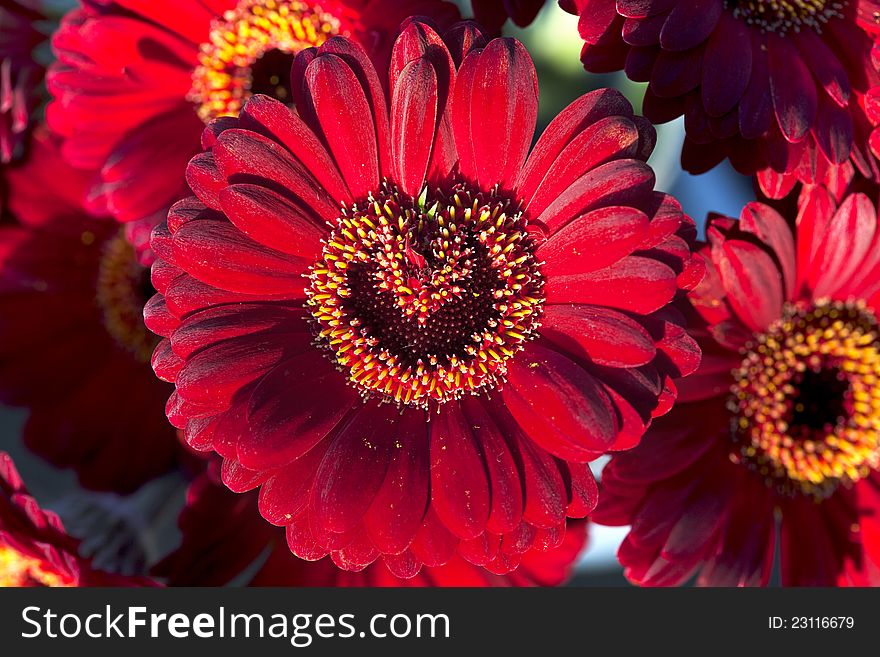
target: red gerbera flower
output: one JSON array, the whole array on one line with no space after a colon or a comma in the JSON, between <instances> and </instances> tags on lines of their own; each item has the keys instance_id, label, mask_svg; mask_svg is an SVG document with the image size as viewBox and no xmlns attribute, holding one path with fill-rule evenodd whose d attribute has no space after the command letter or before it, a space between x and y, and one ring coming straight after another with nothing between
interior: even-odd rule
<instances>
[{"instance_id":1,"label":"red gerbera flower","mask_svg":"<svg viewBox=\"0 0 880 657\"><path fill-rule=\"evenodd\" d=\"M219 586L248 577L247 585L255 586L558 586L569 578L573 564L586 543L586 523L571 523L562 545L546 552L532 550L526 553L519 568L508 575L494 575L456 556L444 566L423 569L412 579L398 579L381 563L374 563L358 573L341 570L328 559L312 562L294 558L285 544L283 532L265 522L258 513L256 493L235 494L216 482L210 474L195 479L187 494L187 503L179 518L181 545L154 568L154 574L166 578L170 586ZM259 569L245 576L249 568L261 562Z\"/></svg>"},{"instance_id":2,"label":"red gerbera flower","mask_svg":"<svg viewBox=\"0 0 880 657\"><path fill-rule=\"evenodd\" d=\"M0 587L42 587L136 586L155 585L147 578L121 576L94 569L89 560L79 557L77 553L78 541L67 534L57 514L42 509L28 493L9 455L0 451Z\"/></svg>"},{"instance_id":3,"label":"red gerbera flower","mask_svg":"<svg viewBox=\"0 0 880 657\"><path fill-rule=\"evenodd\" d=\"M0 4L0 162L7 163L20 154L23 140L28 128L32 114L39 104L39 98L36 89L43 79L45 71L34 59L34 49L49 38L34 26L45 18L39 8L39 0L6 0Z\"/></svg>"},{"instance_id":4,"label":"red gerbera flower","mask_svg":"<svg viewBox=\"0 0 880 657\"><path fill-rule=\"evenodd\" d=\"M516 25L524 28L533 22L544 5L546 0L471 0L475 19L492 34L498 32L509 18Z\"/></svg>"},{"instance_id":5,"label":"red gerbera flower","mask_svg":"<svg viewBox=\"0 0 880 657\"><path fill-rule=\"evenodd\" d=\"M464 23L451 31L452 53L432 28L414 21L396 42L389 77L390 111L378 75L358 44L339 37L297 56L293 83L299 114L265 96L252 97L239 118L213 123L204 134L208 151L192 160L187 177L197 196L178 203L151 242L159 257L152 274L159 295L145 309L149 327L166 337L153 356L156 373L177 386L167 411L193 448L216 451L225 458L224 483L237 492L261 486L261 514L273 523L286 526L289 545L296 555L313 560L331 553L338 566L356 571L382 555L395 576L412 577L421 565L442 566L456 554L501 574L515 569L524 551L561 542L566 517L584 517L595 504L595 486L586 461L636 443L652 417L667 411L675 395L669 376L695 367L699 353L667 303L701 274L688 249L693 227L672 198L653 192L654 175L646 162L655 132L615 90L586 94L555 119L527 158L537 115L537 86L533 64L519 41L497 39L485 45L473 26Z\"/></svg>"},{"instance_id":6,"label":"red gerbera flower","mask_svg":"<svg viewBox=\"0 0 880 657\"><path fill-rule=\"evenodd\" d=\"M680 385L680 403L648 433L639 448L614 457L603 473L603 499L594 517L602 523L633 525L618 554L631 580L650 585L679 584L697 571L700 583L712 585L766 585L772 567L777 531L777 517L781 517L780 546L783 585L879 584L880 580L880 331L880 237L874 205L862 194L849 195L839 207L826 190L816 187L805 194L794 235L783 217L767 206L754 202L745 208L738 222L722 216L711 219L708 228L709 245L701 251L709 267L705 279L691 294L692 307L702 324L696 332L704 353L699 371Z\"/></svg>"},{"instance_id":7,"label":"red gerbera flower","mask_svg":"<svg viewBox=\"0 0 880 657\"><path fill-rule=\"evenodd\" d=\"M254 93L263 93L290 102L289 71L294 54L304 48L320 44L333 34L349 35L363 43L377 60L386 63L392 41L402 20L412 14L424 14L449 23L459 17L455 6L440 0L148 0L83 0L83 5L68 14L52 40L60 62L50 71L49 87L56 100L49 106L48 121L53 130L66 137L63 153L75 167L100 170L111 213L121 221L136 220L160 211L164 214L172 203L188 193L182 179L187 162L201 150L198 140L205 122L219 116L236 116L246 99Z\"/></svg>"},{"instance_id":8,"label":"red gerbera flower","mask_svg":"<svg viewBox=\"0 0 880 657\"><path fill-rule=\"evenodd\" d=\"M147 362L157 341L142 323L143 304L153 293L149 283L149 269L137 262L135 251L125 239L118 224L109 217L94 217L83 206L91 176L66 168L55 145L45 138L36 138L26 166L8 169L9 207L17 221L0 226L0 398L3 402L31 409L23 434L28 446L57 466L74 468L86 487L127 492L170 468L180 447L162 412L170 388L154 378Z\"/></svg>"},{"instance_id":9,"label":"red gerbera flower","mask_svg":"<svg viewBox=\"0 0 880 657\"><path fill-rule=\"evenodd\" d=\"M820 181L828 167L850 161L867 176L878 176L877 164L864 147L868 127L861 106L865 92L878 81L870 61L871 33L877 31L876 15L880 7L874 0L809 0L797 3L780 3L773 0L750 0L743 2L720 0L564 0L563 6L580 15L579 31L586 43L581 56L587 70L600 72L624 69L631 79L649 83L644 102L644 114L655 123L685 115L686 138L682 155L683 167L694 174L706 171L726 157L744 174L759 172L765 193L778 197L787 194L798 179L810 183Z\"/></svg>"}]
</instances>

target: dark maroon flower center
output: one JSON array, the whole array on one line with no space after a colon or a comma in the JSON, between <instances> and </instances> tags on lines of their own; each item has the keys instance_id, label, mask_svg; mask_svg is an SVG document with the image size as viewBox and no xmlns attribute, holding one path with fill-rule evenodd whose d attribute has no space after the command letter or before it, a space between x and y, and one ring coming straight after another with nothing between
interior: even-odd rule
<instances>
[{"instance_id":1,"label":"dark maroon flower center","mask_svg":"<svg viewBox=\"0 0 880 657\"><path fill-rule=\"evenodd\" d=\"M743 463L763 476L769 484L786 494L803 493L819 498L829 495L842 483L854 483L880 464L880 332L875 316L863 304L823 301L810 306L800 304L787 306L782 317L745 349L742 365L735 371L730 406L735 416L733 431L736 444L732 459Z\"/></svg>"},{"instance_id":2,"label":"dark maroon flower center","mask_svg":"<svg viewBox=\"0 0 880 657\"><path fill-rule=\"evenodd\" d=\"M134 249L121 232L105 243L99 266L96 293L96 300L101 313L104 326L117 345L129 352L142 362L148 362L158 340L145 326L143 318L144 305L156 293L150 281L150 270L139 263Z\"/></svg>"},{"instance_id":3,"label":"dark maroon flower center","mask_svg":"<svg viewBox=\"0 0 880 657\"><path fill-rule=\"evenodd\" d=\"M340 22L336 17L322 10L318 4L296 0L240 0L237 6L212 23L209 40L200 47L199 64L192 74L193 84L188 98L197 105L199 116L206 122L221 116L237 116L247 99L255 93L264 93L285 102L290 99L289 77L293 56L304 48L319 46L329 38L340 33Z\"/></svg>"},{"instance_id":4,"label":"dark maroon flower center","mask_svg":"<svg viewBox=\"0 0 880 657\"><path fill-rule=\"evenodd\" d=\"M734 17L742 19L748 24L766 31L783 34L790 30L796 32L804 28L810 28L820 33L824 25L833 18L843 17L843 11L847 4L846 0L726 0L725 4L732 12Z\"/></svg>"},{"instance_id":5,"label":"dark maroon flower center","mask_svg":"<svg viewBox=\"0 0 880 657\"><path fill-rule=\"evenodd\" d=\"M321 259L311 268L308 305L315 321L318 343L330 352L332 360L365 395L378 395L399 404L423 407L495 388L506 376L507 363L536 332L543 302L543 280L522 215L511 202L492 193L477 192L459 184L446 193L437 191L429 198L427 191L413 201L387 186L375 197L344 212L326 243Z\"/></svg>"}]
</instances>

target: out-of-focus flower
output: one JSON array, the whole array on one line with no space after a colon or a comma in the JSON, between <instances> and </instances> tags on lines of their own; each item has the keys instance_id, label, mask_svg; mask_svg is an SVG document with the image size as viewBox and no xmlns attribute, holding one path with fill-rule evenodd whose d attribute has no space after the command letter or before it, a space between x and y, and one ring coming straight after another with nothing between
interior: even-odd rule
<instances>
[{"instance_id":1,"label":"out-of-focus flower","mask_svg":"<svg viewBox=\"0 0 880 657\"><path fill-rule=\"evenodd\" d=\"M864 94L879 80L871 62L872 33L877 31L878 4L872 0L815 0L793 3L759 0L735 2L716 0L562 0L563 7L580 15L579 31L586 43L581 56L586 69L598 72L624 69L631 79L649 83L642 110L653 122L663 122L684 114L687 134L682 155L683 168L693 173L706 171L728 156L736 169L747 174L757 173L765 193L776 198L786 195L798 180L810 184L823 180L829 167L849 162L867 177L878 177L878 164L865 145L870 129L863 110Z\"/></svg>"},{"instance_id":2,"label":"out-of-focus flower","mask_svg":"<svg viewBox=\"0 0 880 657\"><path fill-rule=\"evenodd\" d=\"M0 162L7 163L21 154L25 137L32 122L32 114L41 102L36 89L42 82L46 70L34 59L34 50L49 38L35 26L45 19L40 9L40 0L4 0L0 5Z\"/></svg>"},{"instance_id":3,"label":"out-of-focus flower","mask_svg":"<svg viewBox=\"0 0 880 657\"><path fill-rule=\"evenodd\" d=\"M159 294L146 307L147 326L164 337L152 360L159 377L177 383L167 413L194 449L215 451L225 458L223 481L236 492L261 486L261 514L272 523L286 526L289 546L300 557L315 560L329 553L340 568L358 571L381 556L396 577L413 577L422 565L441 566L458 554L497 573L511 572L528 549L553 547L563 540L566 517L585 517L595 504L595 485L586 462L637 443L652 417L666 413L676 396L670 378L693 370L700 354L669 305L680 289L697 283L703 271L689 250L695 227L672 198L653 191L654 176L646 162L655 133L618 92L605 90L585 95L561 113L528 155L537 115L537 82L532 61L519 41L498 39L485 44L472 24L457 25L448 35L451 50L430 26L411 21L395 46L389 76L390 110L374 67L357 43L338 37L296 58L293 82L299 114L267 96L253 96L238 119L215 122L204 132L207 151L191 162L187 178L197 196L178 203L151 242L159 258L152 273Z\"/></svg>"},{"instance_id":4,"label":"out-of-focus flower","mask_svg":"<svg viewBox=\"0 0 880 657\"><path fill-rule=\"evenodd\" d=\"M533 22L544 5L546 0L471 0L475 19L487 30L491 33L497 33L509 18L514 24L520 27L526 27Z\"/></svg>"},{"instance_id":5,"label":"out-of-focus flower","mask_svg":"<svg viewBox=\"0 0 880 657\"><path fill-rule=\"evenodd\" d=\"M704 358L698 371L679 385L680 401L668 416L656 422L637 449L615 456L603 473L602 501L593 518L603 523L633 525L618 554L631 580L648 585L677 584L698 572L700 583L711 585L757 585L769 582L777 539L777 518L781 518L779 545L783 585L863 585L880 583L880 342L877 314L880 301L880 233L874 204L863 194L849 194L839 206L825 189L816 186L805 192L794 233L784 218L766 205L751 203L738 220L712 217L707 230L709 244L702 250L708 269L705 279L690 295Z\"/></svg>"},{"instance_id":6,"label":"out-of-focus flower","mask_svg":"<svg viewBox=\"0 0 880 657\"><path fill-rule=\"evenodd\" d=\"M14 219L0 226L0 401L31 410L23 433L26 445L57 466L74 468L85 487L126 493L171 468L180 449L173 430L165 420L163 409L170 388L153 377L148 360L157 340L144 326L142 315L145 302L153 295L148 268L139 263L119 224L106 216L97 216L100 200L87 198L92 174L72 170L61 160L56 143L43 135L35 138L27 164L6 170L10 210Z\"/></svg>"},{"instance_id":7,"label":"out-of-focus flower","mask_svg":"<svg viewBox=\"0 0 880 657\"><path fill-rule=\"evenodd\" d=\"M312 562L299 559L292 555L286 545L283 531L268 524L258 514L256 493L234 494L208 474L204 474L193 482L187 494L187 503L178 520L182 536L181 545L154 568L154 575L166 578L170 586L220 586L246 576L248 585L258 586L555 586L564 583L570 575L574 562L586 544L586 522L572 522L561 545L548 551L531 551L526 553L519 568L506 575L495 575L456 556L448 564L434 568L423 568L418 575L409 579L396 578L382 563L375 563L358 572L343 571L328 559Z\"/></svg>"},{"instance_id":8,"label":"out-of-focus flower","mask_svg":"<svg viewBox=\"0 0 880 657\"><path fill-rule=\"evenodd\" d=\"M135 220L163 211L187 193L182 175L190 158L200 151L199 139L204 123L220 116L236 116L249 96L260 92L290 103L290 67L294 54L340 33L359 40L377 60L386 65L393 39L402 20L411 14L425 14L445 24L458 18L456 6L436 0L204 0L119 0L115 2L87 1L67 15L52 41L60 62L50 70L49 87L55 98L47 113L51 128L65 137L63 153L75 167L101 170L102 191L108 197L110 212L121 221Z\"/></svg>"},{"instance_id":9,"label":"out-of-focus flower","mask_svg":"<svg viewBox=\"0 0 880 657\"><path fill-rule=\"evenodd\" d=\"M78 541L67 534L57 514L42 509L28 493L9 455L0 451L0 587L43 587L136 586L155 585L147 578L119 576L93 568L89 560L79 557L77 553Z\"/></svg>"}]
</instances>

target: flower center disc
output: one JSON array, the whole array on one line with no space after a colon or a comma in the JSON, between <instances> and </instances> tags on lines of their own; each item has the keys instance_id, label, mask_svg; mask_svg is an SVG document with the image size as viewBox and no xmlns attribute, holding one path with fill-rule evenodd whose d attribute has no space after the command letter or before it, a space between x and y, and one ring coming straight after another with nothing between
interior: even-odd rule
<instances>
[{"instance_id":1,"label":"flower center disc","mask_svg":"<svg viewBox=\"0 0 880 657\"><path fill-rule=\"evenodd\" d=\"M290 94L289 83L290 68L295 54L306 48L320 45L340 32L340 22L336 17L323 11L319 6L294 0L241 0L237 6L212 23L209 40L200 46L199 65L193 72L191 89L188 98L197 105L199 117L206 122L221 116L237 116L247 99L255 93L263 93L288 102Z\"/></svg>"},{"instance_id":2,"label":"flower center disc","mask_svg":"<svg viewBox=\"0 0 880 657\"><path fill-rule=\"evenodd\" d=\"M812 306L787 306L783 316L749 346L740 368L734 372L735 383L732 388L731 409L736 415L734 433L738 448L732 456L766 478L769 484L788 494L801 492L821 499L832 493L840 483L851 484L867 475L880 461L880 333L876 317L861 304L824 301Z\"/></svg>"},{"instance_id":3,"label":"flower center disc","mask_svg":"<svg viewBox=\"0 0 880 657\"><path fill-rule=\"evenodd\" d=\"M765 31L783 34L790 30L797 32L806 27L821 33L823 25L833 18L843 16L843 10L846 5L846 0L726 0L726 5L732 12L734 17L744 20L749 25L758 27Z\"/></svg>"},{"instance_id":4,"label":"flower center disc","mask_svg":"<svg viewBox=\"0 0 880 657\"><path fill-rule=\"evenodd\" d=\"M150 282L150 271L137 261L135 250L121 232L105 243L98 271L96 298L106 330L119 346L132 354L141 362L149 362L158 340L145 326L143 318L144 305L156 293Z\"/></svg>"},{"instance_id":5,"label":"flower center disc","mask_svg":"<svg viewBox=\"0 0 880 657\"><path fill-rule=\"evenodd\" d=\"M398 404L424 408L496 387L506 376L507 362L536 334L543 301L543 281L522 214L506 200L458 185L447 194L438 192L430 200L426 189L415 202L386 186L380 195L343 213L317 261L311 269L307 303L315 322L318 344L329 350L335 363L365 396L377 395Z\"/></svg>"},{"instance_id":6,"label":"flower center disc","mask_svg":"<svg viewBox=\"0 0 880 657\"><path fill-rule=\"evenodd\" d=\"M46 569L40 560L23 555L11 547L0 545L0 588L19 587L65 587L72 586L74 582L50 570Z\"/></svg>"}]
</instances>

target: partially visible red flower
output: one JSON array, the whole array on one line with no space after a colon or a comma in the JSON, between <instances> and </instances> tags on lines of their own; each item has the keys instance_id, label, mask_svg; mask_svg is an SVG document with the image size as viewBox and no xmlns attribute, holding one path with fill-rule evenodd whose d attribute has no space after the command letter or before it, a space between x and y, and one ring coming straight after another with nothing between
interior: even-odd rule
<instances>
[{"instance_id":1,"label":"partially visible red flower","mask_svg":"<svg viewBox=\"0 0 880 657\"><path fill-rule=\"evenodd\" d=\"M48 107L48 120L52 130L65 137L63 152L73 166L101 170L102 192L108 196L110 211L120 221L136 220L162 211L188 192L182 177L188 161L200 151L199 138L205 122L220 116L237 116L242 105L253 93L264 93L290 103L289 70L295 53L339 33L357 39L384 66L400 22L412 14L424 14L446 24L459 18L455 6L441 0L119 0L112 2L84 0L82 6L69 12L52 41L60 62L50 70L49 87L56 100Z\"/></svg>"},{"instance_id":2,"label":"partially visible red flower","mask_svg":"<svg viewBox=\"0 0 880 657\"><path fill-rule=\"evenodd\" d=\"M527 550L561 542L567 517L584 518L595 504L595 484L586 462L637 443L652 418L667 412L676 394L670 378L693 370L700 356L669 303L702 274L689 249L695 229L673 198L653 192L654 174L645 162L654 144L654 129L614 90L585 94L553 121L529 154L538 111L534 64L516 40L484 41L472 24L457 25L447 36L452 50L430 26L411 21L395 46L389 77L390 110L376 70L356 43L340 37L299 55L294 65L297 113L264 95L251 98L239 118L215 122L204 132L207 151L192 160L187 177L197 196L178 203L153 238L156 296L145 309L148 325L163 337L152 362L159 377L177 383L167 413L194 449L215 451L225 458L224 482L237 493L261 486L261 512L271 523L285 526L292 552L314 561L329 553L340 567L356 571L382 557L397 577L413 577L422 565L441 566L458 555L501 574L512 571Z\"/></svg>"},{"instance_id":3,"label":"partially visible red flower","mask_svg":"<svg viewBox=\"0 0 880 657\"><path fill-rule=\"evenodd\" d=\"M23 432L27 446L57 466L74 468L85 487L126 493L173 466L179 450L174 430L168 426L162 409L170 387L154 379L148 360L156 340L144 325L142 315L145 302L153 293L148 268L138 262L134 248L127 242L118 223L105 216L94 216L100 203L87 197L92 175L71 170L60 157L56 144L43 136L35 139L26 165L6 170L10 209L14 220L0 226L0 401L29 409L30 414Z\"/></svg>"},{"instance_id":4,"label":"partially visible red flower","mask_svg":"<svg viewBox=\"0 0 880 657\"><path fill-rule=\"evenodd\" d=\"M699 583L709 585L764 585L769 581L777 544L783 585L880 585L880 241L875 204L862 194L849 194L839 206L825 189L816 186L805 193L794 231L784 218L765 204L748 204L737 221L724 217L711 217L707 232L709 243L702 252L708 266L706 278L690 295L704 360L697 372L679 384L679 402L669 415L657 421L637 449L615 456L603 473L602 498L594 517L598 522L633 526L618 553L630 580L647 585L679 584L696 573Z\"/></svg>"},{"instance_id":5,"label":"partially visible red flower","mask_svg":"<svg viewBox=\"0 0 880 657\"><path fill-rule=\"evenodd\" d=\"M77 553L78 541L67 534L57 514L42 509L28 493L9 455L0 451L0 587L80 587L103 586L150 586L156 583L146 578L115 575L93 568L89 560L79 557Z\"/></svg>"},{"instance_id":6,"label":"partially visible red flower","mask_svg":"<svg viewBox=\"0 0 880 657\"><path fill-rule=\"evenodd\" d=\"M547 0L471 0L475 19L482 26L490 33L498 33L509 18L514 24L520 27L526 27L533 22Z\"/></svg>"},{"instance_id":7,"label":"partially visible red flower","mask_svg":"<svg viewBox=\"0 0 880 657\"><path fill-rule=\"evenodd\" d=\"M561 545L545 552L533 551L526 553L519 568L506 575L495 575L457 556L444 566L423 569L411 579L396 578L383 563L375 563L358 572L341 570L327 558L314 562L299 559L292 555L286 545L283 531L266 523L258 514L256 493L234 494L206 474L194 481L187 493L187 503L178 520L182 536L181 545L154 568L154 575L165 578L170 586L220 586L231 582L258 586L556 586L565 582L586 542L586 522L571 523ZM256 564L261 564L256 571L248 571Z\"/></svg>"},{"instance_id":8,"label":"partially visible red flower","mask_svg":"<svg viewBox=\"0 0 880 657\"><path fill-rule=\"evenodd\" d=\"M681 164L693 174L706 171L728 157L735 168L748 176L757 172L765 193L776 197L787 194L798 180L812 185L825 177L827 168L849 162L868 178L880 175L877 163L865 146L870 129L863 110L864 94L879 81L870 56L880 6L873 0L813 0L797 3L780 3L773 0L730 2L723 0L566 0L562 5L580 15L579 30L585 42L581 57L587 70L602 72L624 69L631 79L649 83L642 111L657 124L684 115L686 132Z\"/></svg>"},{"instance_id":9,"label":"partially visible red flower","mask_svg":"<svg viewBox=\"0 0 880 657\"><path fill-rule=\"evenodd\" d=\"M40 0L4 0L0 5L0 162L7 163L21 155L24 140L32 121L32 114L40 102L36 89L42 82L46 70L34 58L34 49L49 38L34 26L45 18L40 9Z\"/></svg>"}]
</instances>

